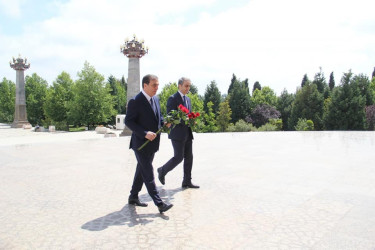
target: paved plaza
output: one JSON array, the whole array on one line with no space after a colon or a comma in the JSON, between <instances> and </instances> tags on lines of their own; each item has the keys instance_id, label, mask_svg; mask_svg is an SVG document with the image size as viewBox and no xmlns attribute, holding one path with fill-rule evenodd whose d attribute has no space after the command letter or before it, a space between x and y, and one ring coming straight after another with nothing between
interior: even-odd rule
<instances>
[{"instance_id":1,"label":"paved plaza","mask_svg":"<svg viewBox=\"0 0 375 250\"><path fill-rule=\"evenodd\" d=\"M148 207L136 207L126 204L136 165L134 153L128 149L129 137L105 137L92 131L70 133L62 132L34 132L30 130L15 129L0 125L0 249L91 249L266 249L375 249L375 132L267 132L195 134L194 147L193 183L200 185L200 189L181 189L182 164L166 176L166 186L155 180L163 201L175 204L172 209L163 214L159 213L143 186L139 199L148 203ZM172 145L163 133L160 150L154 160L154 171L172 156Z\"/></svg>"}]
</instances>

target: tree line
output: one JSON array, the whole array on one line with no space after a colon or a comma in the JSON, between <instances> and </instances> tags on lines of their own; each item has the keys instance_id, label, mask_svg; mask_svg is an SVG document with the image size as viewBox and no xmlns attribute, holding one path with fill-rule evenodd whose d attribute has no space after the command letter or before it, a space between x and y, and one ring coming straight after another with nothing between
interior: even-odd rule
<instances>
[{"instance_id":1,"label":"tree line","mask_svg":"<svg viewBox=\"0 0 375 250\"><path fill-rule=\"evenodd\" d=\"M242 80L238 78L233 74L226 93L220 92L215 81L207 85L203 96L199 95L197 87L193 84L189 95L192 101L193 111L201 113L201 117L194 128L196 132L220 132L261 131L324 130L374 130L375 118L375 68L370 79L364 74L355 75L350 70L342 75L339 84L336 84L333 71L327 80L321 68L311 81L305 73L295 93L289 93L285 88L279 96L268 86L262 86L257 80L251 88L248 79ZM118 79L111 75L107 80L100 74L86 61L83 68L77 75L77 80L73 81L68 73L62 72L50 86L46 81L35 73L25 77L25 86L28 121L33 125L42 125L46 127L53 124L60 130L67 130L71 127L87 126L89 129L99 125L115 124L115 115L126 113L126 101L127 84L124 77ZM15 84L11 81L4 78L0 83L0 122L10 123L13 121L15 100ZM166 104L168 97L177 91L177 83L168 83L158 93L163 114L166 115Z\"/></svg>"}]
</instances>

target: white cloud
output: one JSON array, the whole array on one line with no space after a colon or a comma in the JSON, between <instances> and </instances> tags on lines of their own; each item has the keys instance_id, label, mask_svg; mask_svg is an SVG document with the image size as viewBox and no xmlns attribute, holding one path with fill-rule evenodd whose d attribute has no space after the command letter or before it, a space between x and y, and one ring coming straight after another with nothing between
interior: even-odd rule
<instances>
[{"instance_id":1,"label":"white cloud","mask_svg":"<svg viewBox=\"0 0 375 250\"><path fill-rule=\"evenodd\" d=\"M318 0L311 2L292 0L281 1L273 0L253 0L241 8L232 8L218 14L211 14L208 7L217 4L214 0L175 1L171 0L155 1L134 1L110 0L104 1L80 0L58 5L60 9L59 15L39 23L31 23L25 26L24 33L20 36L2 36L0 43L0 58L7 60L20 52L29 58L32 67L25 74L34 72L51 82L65 69L75 79L77 71L81 70L85 59L107 77L111 74L117 77L127 76L127 58L121 55L119 47L126 37L131 37L134 32L150 47L149 54L141 59L141 75L152 73L159 75L161 85L175 81L182 76L190 77L198 87L201 95L211 80L216 80L222 93L226 92L233 73L242 79L248 78L251 85L258 80L262 86L269 86L279 94L285 86L289 92L294 92L306 72L311 79L321 66L327 77L334 70L337 83L343 72L352 69L354 73L371 73L373 66L375 36L374 32L375 18L371 13L370 0L346 1L333 0L329 1ZM201 6L205 10L198 14L198 19L185 22L189 17L188 12L198 10ZM5 76L13 80L13 73L9 67ZM170 16L175 18L168 22L164 20ZM158 23L159 18L164 18L163 24ZM0 69L2 77L4 69Z\"/></svg>"},{"instance_id":2,"label":"white cloud","mask_svg":"<svg viewBox=\"0 0 375 250\"><path fill-rule=\"evenodd\" d=\"M7 15L13 18L16 18L20 16L21 12L20 6L23 1L21 0L0 0L0 9Z\"/></svg>"}]
</instances>

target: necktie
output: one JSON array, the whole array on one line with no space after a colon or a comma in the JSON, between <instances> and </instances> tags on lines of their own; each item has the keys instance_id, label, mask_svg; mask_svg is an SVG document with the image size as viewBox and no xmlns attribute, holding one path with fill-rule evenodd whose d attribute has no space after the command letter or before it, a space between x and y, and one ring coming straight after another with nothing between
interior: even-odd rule
<instances>
[{"instance_id":1,"label":"necktie","mask_svg":"<svg viewBox=\"0 0 375 250\"><path fill-rule=\"evenodd\" d=\"M184 106L187 107L185 94L183 97Z\"/></svg>"},{"instance_id":2,"label":"necktie","mask_svg":"<svg viewBox=\"0 0 375 250\"><path fill-rule=\"evenodd\" d=\"M157 111L156 106L152 97L151 96L150 103L151 101L151 106L155 114L156 115L157 115Z\"/></svg>"}]
</instances>

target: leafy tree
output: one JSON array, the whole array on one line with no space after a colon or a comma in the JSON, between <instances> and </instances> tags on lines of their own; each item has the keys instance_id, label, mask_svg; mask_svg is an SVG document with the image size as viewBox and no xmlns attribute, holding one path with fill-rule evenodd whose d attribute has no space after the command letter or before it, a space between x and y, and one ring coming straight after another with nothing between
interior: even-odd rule
<instances>
[{"instance_id":1,"label":"leafy tree","mask_svg":"<svg viewBox=\"0 0 375 250\"><path fill-rule=\"evenodd\" d=\"M253 109L258 105L267 103L266 102L265 97L262 93L261 90L257 89L255 89L252 94L252 96L250 100L250 105L251 109Z\"/></svg>"},{"instance_id":2,"label":"leafy tree","mask_svg":"<svg viewBox=\"0 0 375 250\"><path fill-rule=\"evenodd\" d=\"M40 124L45 120L44 107L44 103L46 98L48 82L42 78L35 73L33 73L31 77L26 75L25 79L25 83L26 105L28 121L33 125Z\"/></svg>"},{"instance_id":3,"label":"leafy tree","mask_svg":"<svg viewBox=\"0 0 375 250\"><path fill-rule=\"evenodd\" d=\"M330 130L363 130L365 126L365 108L366 98L362 95L359 87L356 81L353 81L353 74L350 70L349 72L344 74L341 80L341 86L334 88L331 98L332 99L328 109L328 112L326 122L326 128Z\"/></svg>"},{"instance_id":4,"label":"leafy tree","mask_svg":"<svg viewBox=\"0 0 375 250\"><path fill-rule=\"evenodd\" d=\"M187 96L191 99L192 107L192 112L196 112L203 113L204 111L204 105L203 100L198 96L200 95L196 94L188 93Z\"/></svg>"},{"instance_id":5,"label":"leafy tree","mask_svg":"<svg viewBox=\"0 0 375 250\"><path fill-rule=\"evenodd\" d=\"M208 102L212 102L213 103L213 107L212 108L214 113L217 114L219 110L219 106L221 101L221 94L219 90L215 81L211 81L211 82L206 88L204 96L204 109L207 114L208 112L208 108L207 106Z\"/></svg>"},{"instance_id":6,"label":"leafy tree","mask_svg":"<svg viewBox=\"0 0 375 250\"><path fill-rule=\"evenodd\" d=\"M194 94L190 92L186 95L190 98L192 106L192 112L199 112L200 114L204 114L204 103L201 97L196 93ZM203 119L198 119L196 122L198 123L194 126L193 131L198 132L203 132L205 125Z\"/></svg>"},{"instance_id":7,"label":"leafy tree","mask_svg":"<svg viewBox=\"0 0 375 250\"><path fill-rule=\"evenodd\" d=\"M117 106L117 110L118 114L126 114L127 95L126 89L122 86L121 82L117 81L116 80L116 84L118 93L116 100L115 98L115 102Z\"/></svg>"},{"instance_id":8,"label":"leafy tree","mask_svg":"<svg viewBox=\"0 0 375 250\"><path fill-rule=\"evenodd\" d=\"M251 100L251 109L252 109L259 105L263 104L267 104L271 106L276 107L277 103L277 97L273 90L270 87L266 86L260 90L256 89L253 93Z\"/></svg>"},{"instance_id":9,"label":"leafy tree","mask_svg":"<svg viewBox=\"0 0 375 250\"><path fill-rule=\"evenodd\" d=\"M375 130L375 105L370 105L372 106L367 106L365 110L366 114L367 128L371 131Z\"/></svg>"},{"instance_id":10,"label":"leafy tree","mask_svg":"<svg viewBox=\"0 0 375 250\"><path fill-rule=\"evenodd\" d=\"M117 114L126 114L126 91L121 81L117 80L112 74L108 79L108 83L111 90L110 89L110 94L112 95L114 102L114 110L115 108ZM115 116L112 117L112 122L116 121L115 120Z\"/></svg>"},{"instance_id":11,"label":"leafy tree","mask_svg":"<svg viewBox=\"0 0 375 250\"><path fill-rule=\"evenodd\" d=\"M11 81L6 79L7 78L3 78L3 79L0 83L0 122L10 123L14 120L15 104L16 88L15 84Z\"/></svg>"},{"instance_id":12,"label":"leafy tree","mask_svg":"<svg viewBox=\"0 0 375 250\"><path fill-rule=\"evenodd\" d=\"M295 95L293 94L289 94L287 90L285 88L278 99L277 106L276 106L278 111L279 109L281 116L281 117L283 124L282 129L285 130L293 130L293 128L290 128L288 122L291 115L292 109L292 105L295 99Z\"/></svg>"},{"instance_id":13,"label":"leafy tree","mask_svg":"<svg viewBox=\"0 0 375 250\"><path fill-rule=\"evenodd\" d=\"M304 87L309 81L307 74L306 73L303 77L301 84L301 87Z\"/></svg>"},{"instance_id":14,"label":"leafy tree","mask_svg":"<svg viewBox=\"0 0 375 250\"><path fill-rule=\"evenodd\" d=\"M232 112L230 108L228 100L224 101L225 102L220 103L220 106L219 111L217 117L217 124L220 131L223 132L228 128L231 118Z\"/></svg>"},{"instance_id":15,"label":"leafy tree","mask_svg":"<svg viewBox=\"0 0 375 250\"><path fill-rule=\"evenodd\" d=\"M372 78L374 78L375 76L375 68L374 66L374 70L372 74Z\"/></svg>"},{"instance_id":16,"label":"leafy tree","mask_svg":"<svg viewBox=\"0 0 375 250\"><path fill-rule=\"evenodd\" d=\"M232 111L232 122L236 122L241 119L245 119L250 113L251 109L250 104L250 96L248 87L245 86L244 82L236 81L233 84L233 85L232 89L228 96L229 96L229 104Z\"/></svg>"},{"instance_id":17,"label":"leafy tree","mask_svg":"<svg viewBox=\"0 0 375 250\"><path fill-rule=\"evenodd\" d=\"M259 82L257 81L256 81L253 86L252 94L253 92L254 94L254 92L256 89L261 90L262 88Z\"/></svg>"},{"instance_id":18,"label":"leafy tree","mask_svg":"<svg viewBox=\"0 0 375 250\"><path fill-rule=\"evenodd\" d=\"M277 106L277 97L275 93L270 87L266 86L264 87L263 87L261 91L263 96L265 96L265 100L268 105L275 107Z\"/></svg>"},{"instance_id":19,"label":"leafy tree","mask_svg":"<svg viewBox=\"0 0 375 250\"><path fill-rule=\"evenodd\" d=\"M332 91L335 86L334 74L335 73L331 72L329 80L329 84L327 85L329 85L329 89Z\"/></svg>"},{"instance_id":20,"label":"leafy tree","mask_svg":"<svg viewBox=\"0 0 375 250\"><path fill-rule=\"evenodd\" d=\"M213 104L212 102L208 102L207 104L208 108L208 112L204 114L203 118L204 118L205 127L204 127L202 132L214 132L218 131L218 127L216 126L215 113L214 113L212 108Z\"/></svg>"},{"instance_id":21,"label":"leafy tree","mask_svg":"<svg viewBox=\"0 0 375 250\"><path fill-rule=\"evenodd\" d=\"M161 111L162 115L167 115L167 110L166 105L167 107L167 101L170 96L174 94L178 91L177 83L170 83L166 85L165 85L159 95L158 95L160 103ZM192 102L192 105L194 105L194 102Z\"/></svg>"},{"instance_id":22,"label":"leafy tree","mask_svg":"<svg viewBox=\"0 0 375 250\"><path fill-rule=\"evenodd\" d=\"M307 83L306 85L297 91L295 100L292 106L292 111L291 116L289 120L289 128L294 128L297 123L299 118L311 119L314 123L316 130L323 130L323 119L322 121L323 113L323 105L324 101L323 96L317 89L317 84Z\"/></svg>"},{"instance_id":23,"label":"leafy tree","mask_svg":"<svg viewBox=\"0 0 375 250\"><path fill-rule=\"evenodd\" d=\"M115 113L113 99L110 93L110 88L105 85L103 76L96 72L94 67L87 62L85 62L84 67L81 72L78 72L78 78L73 87L73 93L74 93L72 101L68 105L69 109L68 116L75 124L85 124L89 129L91 124L92 125L103 123L107 123Z\"/></svg>"},{"instance_id":24,"label":"leafy tree","mask_svg":"<svg viewBox=\"0 0 375 250\"><path fill-rule=\"evenodd\" d=\"M69 130L68 115L68 110L67 103L71 101L73 97L72 87L73 85L73 81L68 73L62 72L57 78L54 82L52 86L47 90L46 99L44 105L44 111L47 118L51 120L51 122L56 123L57 129Z\"/></svg>"},{"instance_id":25,"label":"leafy tree","mask_svg":"<svg viewBox=\"0 0 375 250\"><path fill-rule=\"evenodd\" d=\"M246 122L251 122L255 127L259 127L268 123L270 119L278 119L280 116L280 112L275 109L274 107L267 104L260 104L255 107L252 111L251 116L248 116L246 120L248 121Z\"/></svg>"}]
</instances>

